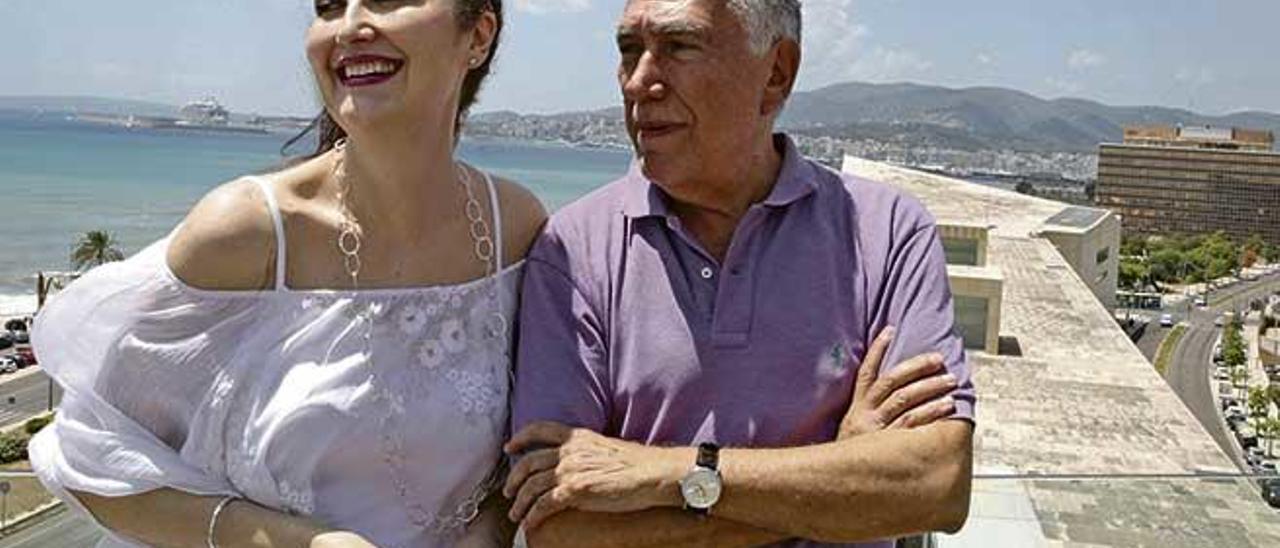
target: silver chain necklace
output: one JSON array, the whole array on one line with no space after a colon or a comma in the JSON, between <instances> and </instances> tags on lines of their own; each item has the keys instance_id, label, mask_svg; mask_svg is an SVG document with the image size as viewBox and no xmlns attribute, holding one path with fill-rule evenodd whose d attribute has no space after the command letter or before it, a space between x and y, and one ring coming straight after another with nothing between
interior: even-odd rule
<instances>
[{"instance_id":1,"label":"silver chain necklace","mask_svg":"<svg viewBox=\"0 0 1280 548\"><path fill-rule=\"evenodd\" d=\"M411 491L407 478L402 429L396 422L405 412L403 395L393 389L395 384L381 377L385 374L374 363L372 349L374 319L379 307L373 302L356 314L355 320L364 325L361 340L377 395L386 411L380 422L380 432L382 456L398 494L413 523L424 530L440 535L463 528L477 517L481 503L502 479L504 460L500 459L486 478L453 510L439 513L427 509ZM484 217L484 211L476 197L470 175L465 167L459 164L455 166L458 182L467 195L463 213L469 222L468 232L472 239L476 258L486 266L484 278L488 280L488 299L493 308L484 331L486 337L497 340L502 346L503 363L499 365L507 371L508 388L512 382L508 344L503 342L509 330L498 290L497 250L491 228ZM334 176L339 186L338 195L339 209L342 216L337 244L351 282L351 303L356 303L360 288L362 229L350 207L351 183L345 168L347 141L341 138L333 147L337 155L334 167Z\"/></svg>"}]
</instances>

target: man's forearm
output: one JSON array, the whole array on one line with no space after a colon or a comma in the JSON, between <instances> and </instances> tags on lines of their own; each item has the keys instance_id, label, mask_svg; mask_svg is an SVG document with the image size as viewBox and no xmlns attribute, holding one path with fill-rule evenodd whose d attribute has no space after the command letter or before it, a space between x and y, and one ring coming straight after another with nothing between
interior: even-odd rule
<instances>
[{"instance_id":1,"label":"man's forearm","mask_svg":"<svg viewBox=\"0 0 1280 548\"><path fill-rule=\"evenodd\" d=\"M530 548L589 547L611 548L703 547L750 547L786 540L788 536L716 517L700 518L682 510L663 508L623 514L593 513L571 510L557 514L535 530L525 533Z\"/></svg>"},{"instance_id":2,"label":"man's forearm","mask_svg":"<svg viewBox=\"0 0 1280 548\"><path fill-rule=\"evenodd\" d=\"M724 494L714 510L720 517L805 539L833 542L859 542L938 530L958 530L967 516L972 464L971 424L952 419L917 429L884 431L822 445L783 449L728 449L721 452L720 468L724 479Z\"/></svg>"}]
</instances>

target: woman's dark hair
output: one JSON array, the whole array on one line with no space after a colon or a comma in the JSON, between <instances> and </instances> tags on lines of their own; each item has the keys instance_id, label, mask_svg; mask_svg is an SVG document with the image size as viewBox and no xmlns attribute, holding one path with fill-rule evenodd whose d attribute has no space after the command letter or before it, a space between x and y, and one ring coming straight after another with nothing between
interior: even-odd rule
<instances>
[{"instance_id":1,"label":"woman's dark hair","mask_svg":"<svg viewBox=\"0 0 1280 548\"><path fill-rule=\"evenodd\" d=\"M453 0L455 4L455 17L461 30L468 31L472 29L486 11L492 12L496 19L496 27L492 41L485 58L476 66L470 69L464 79L461 89L458 111L455 116L455 137L461 130L462 124L470 108L475 102L484 81L491 72L491 66L499 45L503 26L502 0ZM300 133L289 140L282 146L281 153L287 156L287 150L313 131L317 132L318 140L316 149L309 157L316 157L334 148L335 143L346 136L345 132L329 115L327 111L323 111Z\"/></svg>"}]
</instances>

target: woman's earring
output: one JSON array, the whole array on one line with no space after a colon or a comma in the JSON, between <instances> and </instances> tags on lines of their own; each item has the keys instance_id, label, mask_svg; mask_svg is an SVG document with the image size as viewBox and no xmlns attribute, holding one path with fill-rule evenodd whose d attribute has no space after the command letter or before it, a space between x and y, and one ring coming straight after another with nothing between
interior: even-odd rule
<instances>
[{"instance_id":1,"label":"woman's earring","mask_svg":"<svg viewBox=\"0 0 1280 548\"><path fill-rule=\"evenodd\" d=\"M477 58L471 57L468 62L468 65L473 68L477 66L479 62Z\"/></svg>"}]
</instances>

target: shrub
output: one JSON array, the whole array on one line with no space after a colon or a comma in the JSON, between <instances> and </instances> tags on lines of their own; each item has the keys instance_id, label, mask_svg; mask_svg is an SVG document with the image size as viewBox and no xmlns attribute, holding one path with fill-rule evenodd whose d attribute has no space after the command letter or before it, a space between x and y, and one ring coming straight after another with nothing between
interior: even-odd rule
<instances>
[{"instance_id":1,"label":"shrub","mask_svg":"<svg viewBox=\"0 0 1280 548\"><path fill-rule=\"evenodd\" d=\"M0 434L0 463L6 464L23 460L28 459L27 446L28 438L22 435L15 433Z\"/></svg>"},{"instance_id":2,"label":"shrub","mask_svg":"<svg viewBox=\"0 0 1280 548\"><path fill-rule=\"evenodd\" d=\"M33 436L53 421L54 417L51 413L50 415L47 415L34 417L25 422L24 429L28 435Z\"/></svg>"}]
</instances>

